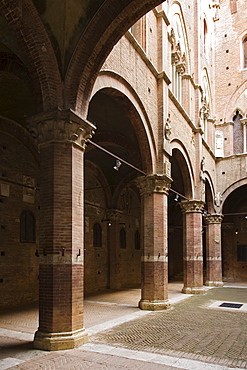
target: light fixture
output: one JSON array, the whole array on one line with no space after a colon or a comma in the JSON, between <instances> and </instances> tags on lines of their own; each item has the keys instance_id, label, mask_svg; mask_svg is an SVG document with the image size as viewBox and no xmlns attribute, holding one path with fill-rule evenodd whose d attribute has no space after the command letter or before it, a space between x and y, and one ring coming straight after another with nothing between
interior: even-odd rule
<instances>
[{"instance_id":1,"label":"light fixture","mask_svg":"<svg viewBox=\"0 0 247 370\"><path fill-rule=\"evenodd\" d=\"M237 236L238 233L238 229L236 229L235 233Z\"/></svg>"},{"instance_id":2,"label":"light fixture","mask_svg":"<svg viewBox=\"0 0 247 370\"><path fill-rule=\"evenodd\" d=\"M117 172L122 164L120 160L116 160L116 165L112 168L115 169Z\"/></svg>"},{"instance_id":3,"label":"light fixture","mask_svg":"<svg viewBox=\"0 0 247 370\"><path fill-rule=\"evenodd\" d=\"M178 202L179 200L179 195L177 193L174 199L174 201Z\"/></svg>"},{"instance_id":4,"label":"light fixture","mask_svg":"<svg viewBox=\"0 0 247 370\"><path fill-rule=\"evenodd\" d=\"M110 226L108 227L112 226L112 223L110 219L104 219L104 218L100 221L103 222L107 222L107 226Z\"/></svg>"}]
</instances>

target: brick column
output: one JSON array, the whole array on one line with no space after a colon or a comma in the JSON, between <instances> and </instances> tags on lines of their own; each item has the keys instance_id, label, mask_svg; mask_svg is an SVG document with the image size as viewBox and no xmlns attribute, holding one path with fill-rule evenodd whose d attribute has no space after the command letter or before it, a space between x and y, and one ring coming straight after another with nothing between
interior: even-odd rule
<instances>
[{"instance_id":1,"label":"brick column","mask_svg":"<svg viewBox=\"0 0 247 370\"><path fill-rule=\"evenodd\" d=\"M206 216L205 217L205 221L207 226L206 231L206 280L205 285L210 286L223 286L222 277L222 269L221 246L221 224L224 217L220 214L211 214Z\"/></svg>"},{"instance_id":2,"label":"brick column","mask_svg":"<svg viewBox=\"0 0 247 370\"><path fill-rule=\"evenodd\" d=\"M106 212L106 219L109 220L108 224L110 223L111 226L108 226L108 252L109 252L108 256L109 266L108 264L109 282L109 289L117 289L121 288L121 283L119 279L119 250L117 247L119 243L119 222L121 218L121 214L117 210L113 209L108 209Z\"/></svg>"},{"instance_id":3,"label":"brick column","mask_svg":"<svg viewBox=\"0 0 247 370\"><path fill-rule=\"evenodd\" d=\"M184 286L181 292L188 294L204 294L203 283L203 255L202 232L202 211L204 204L204 202L196 200L188 200L180 203L181 209L183 213L183 250L184 272Z\"/></svg>"},{"instance_id":4,"label":"brick column","mask_svg":"<svg viewBox=\"0 0 247 370\"><path fill-rule=\"evenodd\" d=\"M83 303L84 281L83 257L84 253L84 223L83 168L84 152L86 139L90 138L93 133L93 126L88 122L83 120L70 111L56 111L45 115L37 116L30 120L31 124L31 132L39 143L41 168L40 169L40 248L39 255L40 267L39 280L40 284L39 309L39 327L34 340L34 347L45 350L60 350L73 348L83 344L87 341L87 335L83 323Z\"/></svg>"},{"instance_id":5,"label":"brick column","mask_svg":"<svg viewBox=\"0 0 247 370\"><path fill-rule=\"evenodd\" d=\"M142 198L142 202L141 219L143 252L142 263L142 286L141 299L139 303L139 307L144 310L159 310L169 308L170 306L168 299L168 244L167 217L167 198L171 180L167 175L147 175L149 176L137 178L137 182Z\"/></svg>"}]
</instances>

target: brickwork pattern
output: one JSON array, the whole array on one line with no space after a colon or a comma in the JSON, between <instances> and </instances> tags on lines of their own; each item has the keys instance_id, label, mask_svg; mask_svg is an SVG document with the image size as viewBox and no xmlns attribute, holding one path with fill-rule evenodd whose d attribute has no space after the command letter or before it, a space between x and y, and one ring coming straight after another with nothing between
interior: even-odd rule
<instances>
[{"instance_id":1,"label":"brickwork pattern","mask_svg":"<svg viewBox=\"0 0 247 370\"><path fill-rule=\"evenodd\" d=\"M163 312L155 313L151 313L140 320L133 321L112 329L105 333L94 336L91 340L98 343L105 343L134 350L141 350L193 359L230 366L234 366L243 368L247 368L247 318L246 313L224 311L217 309L208 308L209 304L215 300L228 300L245 303L247 302L246 289L220 288L210 290L205 296L194 296L177 305L173 309Z\"/></svg>"},{"instance_id":2,"label":"brickwork pattern","mask_svg":"<svg viewBox=\"0 0 247 370\"><path fill-rule=\"evenodd\" d=\"M38 259L35 255L36 250L38 249L39 241L38 229L39 225L39 212L38 208L39 202L39 191L35 189L34 194L33 202L26 202L23 196L23 175L35 179L35 186L37 186L39 177L39 172L38 152L33 143L31 145L31 136L22 128L11 121L2 119L0 127L0 150L1 166L0 177L3 179L0 186L6 186L9 190L9 194L0 195L0 237L1 241L0 270L0 307L8 306L8 307L38 300ZM20 216L22 212L26 210L32 212L36 219L36 224L35 243L20 242Z\"/></svg>"}]
</instances>

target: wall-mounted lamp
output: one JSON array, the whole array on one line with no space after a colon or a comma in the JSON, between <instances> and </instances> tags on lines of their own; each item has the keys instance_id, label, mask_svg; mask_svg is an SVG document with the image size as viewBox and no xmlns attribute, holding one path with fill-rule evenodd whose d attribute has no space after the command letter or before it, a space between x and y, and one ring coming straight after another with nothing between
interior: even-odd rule
<instances>
[{"instance_id":1,"label":"wall-mounted lamp","mask_svg":"<svg viewBox=\"0 0 247 370\"><path fill-rule=\"evenodd\" d=\"M112 168L115 169L117 172L122 164L120 160L116 160L116 165Z\"/></svg>"},{"instance_id":2,"label":"wall-mounted lamp","mask_svg":"<svg viewBox=\"0 0 247 370\"><path fill-rule=\"evenodd\" d=\"M236 229L235 234L238 235L239 231L238 233L238 229Z\"/></svg>"},{"instance_id":3,"label":"wall-mounted lamp","mask_svg":"<svg viewBox=\"0 0 247 370\"><path fill-rule=\"evenodd\" d=\"M179 195L177 193L174 199L175 202L178 202L179 200Z\"/></svg>"}]
</instances>

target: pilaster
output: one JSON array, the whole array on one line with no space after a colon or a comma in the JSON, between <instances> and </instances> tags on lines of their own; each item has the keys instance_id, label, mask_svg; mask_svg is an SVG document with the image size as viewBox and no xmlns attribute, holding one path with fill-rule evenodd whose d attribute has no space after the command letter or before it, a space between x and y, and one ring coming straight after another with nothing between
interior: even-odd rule
<instances>
[{"instance_id":1,"label":"pilaster","mask_svg":"<svg viewBox=\"0 0 247 370\"><path fill-rule=\"evenodd\" d=\"M181 208L183 215L183 250L184 272L184 286L181 292L188 294L204 294L203 281L203 256L202 233L202 213L204 202L197 200L188 200L180 203Z\"/></svg>"},{"instance_id":2,"label":"pilaster","mask_svg":"<svg viewBox=\"0 0 247 370\"><path fill-rule=\"evenodd\" d=\"M142 206L141 215L143 252L142 261L142 288L141 299L139 303L139 307L144 310L162 310L170 307L168 299L168 271L167 218L167 197L172 179L165 175L154 174L143 177L137 178L137 186L139 187L142 198Z\"/></svg>"},{"instance_id":3,"label":"pilaster","mask_svg":"<svg viewBox=\"0 0 247 370\"><path fill-rule=\"evenodd\" d=\"M122 218L122 213L115 209L108 209L105 214L108 226L107 230L108 236L108 250L109 262L108 267L109 275L109 289L117 289L121 288L121 283L119 277L119 249L116 247L119 243L119 223Z\"/></svg>"},{"instance_id":4,"label":"pilaster","mask_svg":"<svg viewBox=\"0 0 247 370\"><path fill-rule=\"evenodd\" d=\"M38 142L40 151L40 243L40 266L39 281L40 285L39 316L39 327L34 340L34 347L45 350L61 350L77 347L87 342L87 335L83 323L83 294L84 284L83 280L84 270L84 234L83 173L84 151L87 139L92 136L95 127L69 110L65 111L57 111L39 115L30 119L30 130L34 138Z\"/></svg>"},{"instance_id":5,"label":"pilaster","mask_svg":"<svg viewBox=\"0 0 247 370\"><path fill-rule=\"evenodd\" d=\"M222 267L221 244L221 224L223 219L223 215L219 214L211 214L205 216L206 230L206 280L205 285L210 286L223 286L222 277Z\"/></svg>"}]
</instances>

